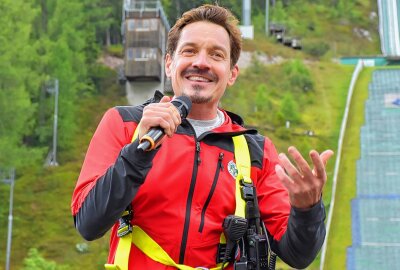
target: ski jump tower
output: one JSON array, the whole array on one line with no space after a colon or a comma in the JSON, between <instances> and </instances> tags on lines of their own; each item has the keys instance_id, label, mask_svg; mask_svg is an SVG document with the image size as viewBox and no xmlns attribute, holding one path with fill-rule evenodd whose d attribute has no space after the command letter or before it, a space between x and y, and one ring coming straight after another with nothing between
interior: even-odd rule
<instances>
[{"instance_id":1,"label":"ski jump tower","mask_svg":"<svg viewBox=\"0 0 400 270\"><path fill-rule=\"evenodd\" d=\"M162 7L160 1L146 1L124 0L122 14L122 24L121 28L123 40L124 52L124 75L126 79L126 91L129 104L134 105L139 104L153 96L155 90L166 91L165 86L166 79L164 68L164 61L166 46L167 35L170 27Z\"/></svg>"}]
</instances>

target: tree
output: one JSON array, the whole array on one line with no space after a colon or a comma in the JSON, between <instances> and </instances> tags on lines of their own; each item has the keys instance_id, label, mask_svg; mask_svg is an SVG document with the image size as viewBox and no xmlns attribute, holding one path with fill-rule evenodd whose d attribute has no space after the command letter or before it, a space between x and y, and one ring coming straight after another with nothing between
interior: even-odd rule
<instances>
[{"instance_id":1,"label":"tree","mask_svg":"<svg viewBox=\"0 0 400 270\"><path fill-rule=\"evenodd\" d=\"M308 69L304 64L303 62L297 59L292 61L291 61L284 64L284 71L287 76L288 76L290 84L290 89L295 90L299 90L305 92L306 92L310 91L314 89L314 83L311 77L311 74Z\"/></svg>"},{"instance_id":2,"label":"tree","mask_svg":"<svg viewBox=\"0 0 400 270\"><path fill-rule=\"evenodd\" d=\"M48 261L43 258L40 254L37 249L33 248L31 248L28 253L28 257L24 259L24 268L21 270L56 270L56 263L52 261Z\"/></svg>"},{"instance_id":3,"label":"tree","mask_svg":"<svg viewBox=\"0 0 400 270\"><path fill-rule=\"evenodd\" d=\"M30 70L33 61L37 59L37 55L35 51L31 46L27 46L30 42L31 24L36 13L32 6L21 0L4 0L0 2L0 25L8 27L0 27L0 137L0 164L5 167L14 167L22 163L29 161L28 156L29 150L23 146L23 138L31 132L34 122L34 115L36 108L35 104L31 100L31 96L34 88L38 86L37 74L34 70Z\"/></svg>"},{"instance_id":4,"label":"tree","mask_svg":"<svg viewBox=\"0 0 400 270\"><path fill-rule=\"evenodd\" d=\"M42 31L39 42L40 46L41 56L44 60L41 67L43 73L47 74L46 79L42 81L43 86L48 80L59 79L59 138L58 142L61 149L67 148L71 146L71 139L77 130L75 122L76 114L76 101L87 92L91 92L93 88L93 84L89 76L89 70L92 65L96 65L96 60L99 52L95 37L96 35L96 29L95 25L100 19L101 15L106 13L107 8L97 10L100 1L94 1L95 7L90 9L91 2L87 1L69 0L71 1L47 1L44 9L42 4L41 12L46 12L47 21L46 32ZM40 143L48 145L52 135L51 129L48 128L52 126L52 106L49 105L46 111L43 125L37 126L36 133ZM49 97L43 101L50 103L53 101Z\"/></svg>"},{"instance_id":5,"label":"tree","mask_svg":"<svg viewBox=\"0 0 400 270\"><path fill-rule=\"evenodd\" d=\"M27 256L24 260L24 266L22 270L69 270L70 268L66 266L63 265L59 266L53 261L49 261L42 257L42 256L36 248L31 248L28 253L28 258Z\"/></svg>"},{"instance_id":6,"label":"tree","mask_svg":"<svg viewBox=\"0 0 400 270\"><path fill-rule=\"evenodd\" d=\"M270 106L270 102L268 98L267 88L266 84L263 83L257 86L256 93L255 103L256 105L257 111L265 111Z\"/></svg>"},{"instance_id":7,"label":"tree","mask_svg":"<svg viewBox=\"0 0 400 270\"><path fill-rule=\"evenodd\" d=\"M278 120L280 125L284 125L286 121L290 121L292 123L299 123L300 121L300 116L297 103L293 96L290 92L287 92L283 97L282 101L281 102L280 108L277 114Z\"/></svg>"}]
</instances>

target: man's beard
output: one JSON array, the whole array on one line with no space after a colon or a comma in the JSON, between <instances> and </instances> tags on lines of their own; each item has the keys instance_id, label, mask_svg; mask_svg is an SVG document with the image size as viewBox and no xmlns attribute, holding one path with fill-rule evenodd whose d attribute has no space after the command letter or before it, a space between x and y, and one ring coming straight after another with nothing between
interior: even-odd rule
<instances>
[{"instance_id":1,"label":"man's beard","mask_svg":"<svg viewBox=\"0 0 400 270\"><path fill-rule=\"evenodd\" d=\"M197 84L193 84L192 87L193 93L189 89L188 93L192 93L190 95L184 92L183 90L183 95L185 95L189 97L194 104L204 104L209 102L212 101L212 95L206 96L202 96L201 94L202 90L203 92L204 86ZM182 72L182 77L184 77L189 75L193 75L205 76L215 83L218 82L218 76L217 76L212 72L210 70L200 69L196 67L192 67L188 68Z\"/></svg>"},{"instance_id":2,"label":"man's beard","mask_svg":"<svg viewBox=\"0 0 400 270\"><path fill-rule=\"evenodd\" d=\"M199 85L193 85L192 88L194 90L194 94L189 94L191 95L186 94L184 90L183 96L184 95L185 95L189 97L194 104L204 104L209 102L212 100L212 96L202 96L201 93L204 88L203 86Z\"/></svg>"}]
</instances>

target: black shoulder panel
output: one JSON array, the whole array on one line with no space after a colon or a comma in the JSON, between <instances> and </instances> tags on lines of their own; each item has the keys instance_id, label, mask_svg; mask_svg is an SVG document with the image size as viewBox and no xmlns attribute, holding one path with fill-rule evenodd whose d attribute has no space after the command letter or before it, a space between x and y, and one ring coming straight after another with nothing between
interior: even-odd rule
<instances>
[{"instance_id":1,"label":"black shoulder panel","mask_svg":"<svg viewBox=\"0 0 400 270\"><path fill-rule=\"evenodd\" d=\"M257 167L261 169L263 165L264 148L265 142L265 138L261 135L257 133L258 134L245 134L245 137L247 141L250 153L250 155L252 166Z\"/></svg>"},{"instance_id":2,"label":"black shoulder panel","mask_svg":"<svg viewBox=\"0 0 400 270\"><path fill-rule=\"evenodd\" d=\"M207 144L209 145L216 146L222 149L233 153L234 151L234 147L233 143L232 138L231 136L225 136L222 134L215 133L211 133L206 136L205 136L202 141Z\"/></svg>"},{"instance_id":3,"label":"black shoulder panel","mask_svg":"<svg viewBox=\"0 0 400 270\"><path fill-rule=\"evenodd\" d=\"M228 111L226 111L226 112L232 120L235 123L241 126L244 126L244 122L242 118L238 115L232 112Z\"/></svg>"},{"instance_id":4,"label":"black shoulder panel","mask_svg":"<svg viewBox=\"0 0 400 270\"><path fill-rule=\"evenodd\" d=\"M117 109L121 116L124 122L139 122L142 116L144 105L140 105L138 106L116 106L115 108Z\"/></svg>"}]
</instances>

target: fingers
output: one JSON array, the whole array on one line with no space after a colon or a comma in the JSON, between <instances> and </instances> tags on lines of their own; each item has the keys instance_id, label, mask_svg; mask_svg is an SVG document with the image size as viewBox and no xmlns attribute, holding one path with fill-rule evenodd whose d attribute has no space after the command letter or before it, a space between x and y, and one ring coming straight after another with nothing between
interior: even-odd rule
<instances>
[{"instance_id":1,"label":"fingers","mask_svg":"<svg viewBox=\"0 0 400 270\"><path fill-rule=\"evenodd\" d=\"M314 167L313 171L315 175L319 178L325 178L326 180L326 171L325 169L327 162L333 155L334 154L332 150L327 150L323 152L320 154L316 151L311 149L310 153L310 157L313 163Z\"/></svg>"},{"instance_id":2,"label":"fingers","mask_svg":"<svg viewBox=\"0 0 400 270\"><path fill-rule=\"evenodd\" d=\"M286 188L288 190L292 190L293 188L294 183L291 179L285 172L281 165L277 164L275 167L275 170L277 175L283 184Z\"/></svg>"},{"instance_id":3,"label":"fingers","mask_svg":"<svg viewBox=\"0 0 400 270\"><path fill-rule=\"evenodd\" d=\"M166 103L171 101L171 98L168 96L163 96L160 101L160 103Z\"/></svg>"},{"instance_id":4,"label":"fingers","mask_svg":"<svg viewBox=\"0 0 400 270\"><path fill-rule=\"evenodd\" d=\"M288 150L288 152L291 157L293 162L283 153L279 154L280 164L275 167L276 174L288 191L291 205L300 208L306 209L316 204L320 199L323 187L326 181L326 176L325 165L333 153L330 149L320 154L314 150L310 150L310 156L314 167L313 170L301 154L295 147L291 146Z\"/></svg>"},{"instance_id":5,"label":"fingers","mask_svg":"<svg viewBox=\"0 0 400 270\"><path fill-rule=\"evenodd\" d=\"M285 154L281 153L280 155L279 153L279 159L281 164L286 171L289 176L294 180L301 177L302 176L300 171L293 165L289 159Z\"/></svg>"},{"instance_id":6,"label":"fingers","mask_svg":"<svg viewBox=\"0 0 400 270\"><path fill-rule=\"evenodd\" d=\"M324 150L326 151L322 152L320 156L324 164L324 166L326 166L328 161L334 154L335 153L331 150Z\"/></svg>"},{"instance_id":7,"label":"fingers","mask_svg":"<svg viewBox=\"0 0 400 270\"><path fill-rule=\"evenodd\" d=\"M167 96L164 96L159 103L153 103L146 106L143 110L143 115L140 124L139 138L141 138L150 128L155 127L160 127L164 130L165 134L171 137L176 131L178 127L181 123L181 118L177 108L170 102L171 98Z\"/></svg>"},{"instance_id":8,"label":"fingers","mask_svg":"<svg viewBox=\"0 0 400 270\"><path fill-rule=\"evenodd\" d=\"M292 157L296 164L299 170L299 171L303 177L310 177L312 174L312 172L309 166L307 161L305 160L301 154L295 147L292 146L288 148L288 152Z\"/></svg>"},{"instance_id":9,"label":"fingers","mask_svg":"<svg viewBox=\"0 0 400 270\"><path fill-rule=\"evenodd\" d=\"M172 129L172 133L170 134L166 134L172 136L175 132L177 128L181 123L181 119L180 114L177 108L171 103L170 104L171 98L165 96L161 99L160 103L166 103L167 106L169 110L168 112L169 116L172 116L172 122L173 120L172 126L176 126L173 128ZM167 117L168 119L168 114Z\"/></svg>"}]
</instances>

